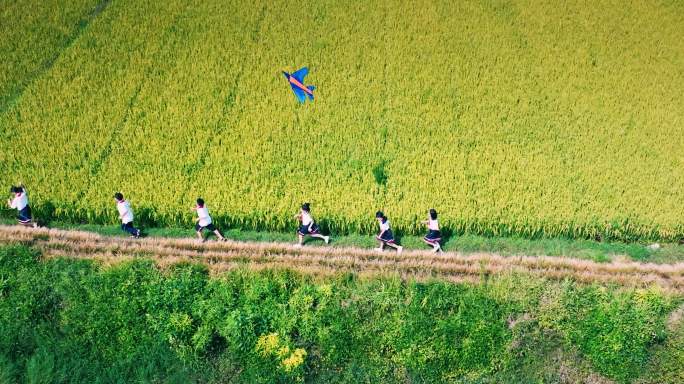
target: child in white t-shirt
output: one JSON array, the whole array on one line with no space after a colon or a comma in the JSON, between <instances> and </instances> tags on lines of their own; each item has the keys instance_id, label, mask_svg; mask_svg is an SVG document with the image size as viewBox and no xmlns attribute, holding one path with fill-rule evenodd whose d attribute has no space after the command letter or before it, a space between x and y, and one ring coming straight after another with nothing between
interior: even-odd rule
<instances>
[{"instance_id":1,"label":"child in white t-shirt","mask_svg":"<svg viewBox=\"0 0 684 384\"><path fill-rule=\"evenodd\" d=\"M428 220L422 221L423 224L427 225L428 229L428 233L423 239L425 243L433 247L434 252L441 252L441 247L440 243L441 239L441 235L437 218L437 213L435 209L429 209Z\"/></svg>"},{"instance_id":2,"label":"child in white t-shirt","mask_svg":"<svg viewBox=\"0 0 684 384\"><path fill-rule=\"evenodd\" d=\"M131 237L138 238L142 235L140 229L136 229L133 225L134 216L131 208L129 202L125 200L123 194L119 192L114 194L114 199L116 200L117 208L121 222L121 229L130 234Z\"/></svg>"},{"instance_id":3,"label":"child in white t-shirt","mask_svg":"<svg viewBox=\"0 0 684 384\"><path fill-rule=\"evenodd\" d=\"M25 187L22 185L18 186L12 186L10 190L11 193L14 193L14 198L8 200L7 202L9 207L18 211L17 215L17 219L18 223L24 226L31 227L37 227L37 223L32 220L32 213L29 205L28 198Z\"/></svg>"},{"instance_id":4,"label":"child in white t-shirt","mask_svg":"<svg viewBox=\"0 0 684 384\"><path fill-rule=\"evenodd\" d=\"M303 244L304 237L308 235L315 238L323 239L326 244L329 243L329 236L325 236L320 233L320 228L315 222L310 213L310 203L305 203L301 206L301 210L299 214L295 215L295 217L300 223L298 231L298 236L299 242L297 246L302 246Z\"/></svg>"},{"instance_id":5,"label":"child in white t-shirt","mask_svg":"<svg viewBox=\"0 0 684 384\"><path fill-rule=\"evenodd\" d=\"M194 220L198 223L196 223L195 228L198 238L203 241L205 240L202 235L202 231L205 230L212 231L221 242L226 240L220 232L214 225L206 207L203 198L198 198L196 202L196 206L192 209L197 212L198 217Z\"/></svg>"},{"instance_id":6,"label":"child in white t-shirt","mask_svg":"<svg viewBox=\"0 0 684 384\"><path fill-rule=\"evenodd\" d=\"M397 253L402 253L403 247L396 244L393 234L390 228L389 222L387 218L382 211L377 211L376 214L376 218L379 224L380 232L376 238L380 244L379 248L374 249L377 251L383 251L385 244L397 250Z\"/></svg>"}]
</instances>

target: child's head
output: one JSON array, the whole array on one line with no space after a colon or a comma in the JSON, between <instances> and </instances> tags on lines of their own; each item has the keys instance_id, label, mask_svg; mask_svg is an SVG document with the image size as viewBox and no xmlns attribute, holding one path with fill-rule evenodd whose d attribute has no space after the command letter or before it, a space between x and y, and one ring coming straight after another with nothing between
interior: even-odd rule
<instances>
[{"instance_id":1,"label":"child's head","mask_svg":"<svg viewBox=\"0 0 684 384\"><path fill-rule=\"evenodd\" d=\"M118 201L123 201L124 199L124 197L122 193L118 192L116 192L113 197Z\"/></svg>"},{"instance_id":2,"label":"child's head","mask_svg":"<svg viewBox=\"0 0 684 384\"><path fill-rule=\"evenodd\" d=\"M306 212L310 212L310 203L306 202L302 204L301 209Z\"/></svg>"},{"instance_id":3,"label":"child's head","mask_svg":"<svg viewBox=\"0 0 684 384\"><path fill-rule=\"evenodd\" d=\"M18 194L23 192L23 188L20 186L11 186L10 193L14 193Z\"/></svg>"},{"instance_id":4,"label":"child's head","mask_svg":"<svg viewBox=\"0 0 684 384\"><path fill-rule=\"evenodd\" d=\"M203 208L205 203L204 200L202 198L197 198L196 202L198 207L202 208L202 206Z\"/></svg>"},{"instance_id":5,"label":"child's head","mask_svg":"<svg viewBox=\"0 0 684 384\"><path fill-rule=\"evenodd\" d=\"M377 220L384 221L387 219L382 211L377 211L375 216Z\"/></svg>"},{"instance_id":6,"label":"child's head","mask_svg":"<svg viewBox=\"0 0 684 384\"><path fill-rule=\"evenodd\" d=\"M437 213L435 209L430 209L429 212L429 216L431 220L437 220Z\"/></svg>"}]
</instances>

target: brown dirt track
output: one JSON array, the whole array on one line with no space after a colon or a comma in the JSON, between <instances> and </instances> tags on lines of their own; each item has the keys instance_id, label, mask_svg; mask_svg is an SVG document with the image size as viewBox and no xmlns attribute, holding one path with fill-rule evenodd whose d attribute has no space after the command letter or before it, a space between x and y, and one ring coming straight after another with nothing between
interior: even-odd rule
<instances>
[{"instance_id":1,"label":"brown dirt track","mask_svg":"<svg viewBox=\"0 0 684 384\"><path fill-rule=\"evenodd\" d=\"M37 247L46 258L62 257L96 259L107 265L142 257L150 258L163 268L169 265L184 261L192 261L207 264L212 272L219 272L241 267L256 269L277 268L288 268L317 275L331 275L343 272L353 272L362 275L397 275L403 278L428 279L443 279L451 281L478 281L489 276L512 273L522 273L557 280L568 278L587 283L615 284L630 287L644 287L656 285L671 291L684 292L684 263L668 264L656 264L627 261L615 261L604 263L569 258L538 256L504 256L482 253L465 255L453 251L438 254L422 251L406 251L398 256L393 250L380 253L371 250L356 248L312 247L297 248L292 245L281 243L227 241L201 243L196 239L180 239L156 238L134 239L104 236L88 232L41 228L35 229L12 226L0 226L0 243L22 243Z\"/></svg>"}]
</instances>

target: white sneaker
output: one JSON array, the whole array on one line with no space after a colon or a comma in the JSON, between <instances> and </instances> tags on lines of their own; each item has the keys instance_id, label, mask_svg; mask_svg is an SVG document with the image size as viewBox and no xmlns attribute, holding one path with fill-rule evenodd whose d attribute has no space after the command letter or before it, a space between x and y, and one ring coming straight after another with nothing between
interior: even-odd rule
<instances>
[{"instance_id":1,"label":"white sneaker","mask_svg":"<svg viewBox=\"0 0 684 384\"><path fill-rule=\"evenodd\" d=\"M325 236L324 238L325 244L328 244L330 239L330 236Z\"/></svg>"},{"instance_id":2,"label":"white sneaker","mask_svg":"<svg viewBox=\"0 0 684 384\"><path fill-rule=\"evenodd\" d=\"M397 254L401 254L403 250L403 247L402 246L398 246L397 250Z\"/></svg>"}]
</instances>

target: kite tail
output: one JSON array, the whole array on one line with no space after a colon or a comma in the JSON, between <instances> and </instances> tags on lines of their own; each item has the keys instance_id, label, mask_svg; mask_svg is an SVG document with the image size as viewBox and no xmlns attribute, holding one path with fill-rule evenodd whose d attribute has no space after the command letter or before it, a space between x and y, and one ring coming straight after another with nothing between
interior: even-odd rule
<instances>
[{"instance_id":1,"label":"kite tail","mask_svg":"<svg viewBox=\"0 0 684 384\"><path fill-rule=\"evenodd\" d=\"M315 90L315 87L313 86L307 86L307 87L311 93L309 94L308 95L311 101L312 100L314 99L313 91Z\"/></svg>"}]
</instances>

